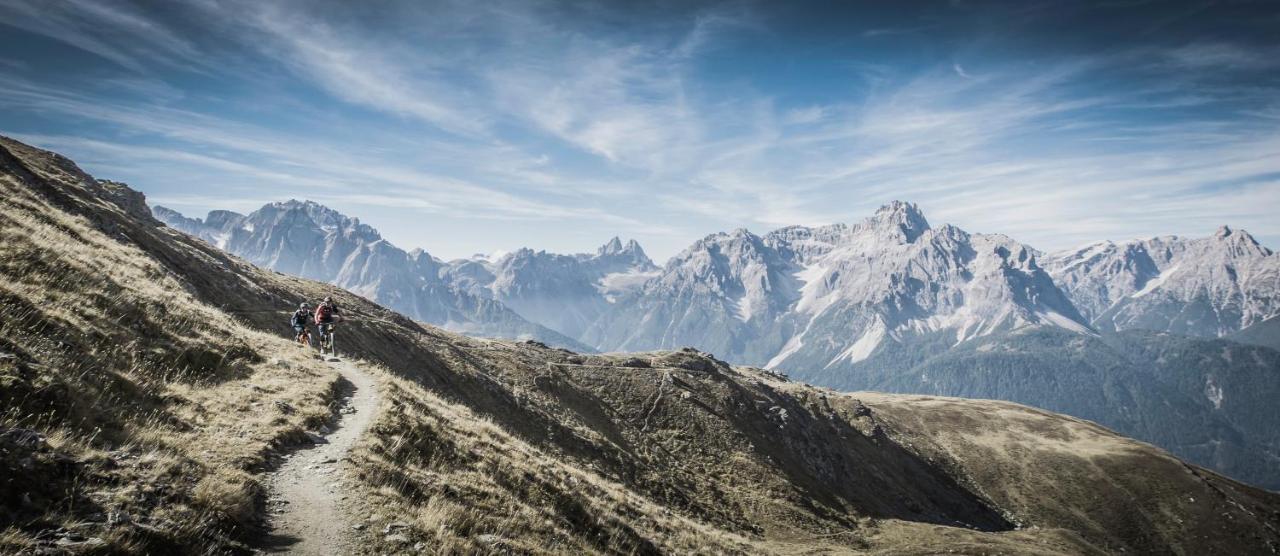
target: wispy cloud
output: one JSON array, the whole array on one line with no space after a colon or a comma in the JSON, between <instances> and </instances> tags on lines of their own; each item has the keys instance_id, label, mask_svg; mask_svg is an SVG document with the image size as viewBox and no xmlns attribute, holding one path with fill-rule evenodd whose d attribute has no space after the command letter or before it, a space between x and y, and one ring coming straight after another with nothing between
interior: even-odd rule
<instances>
[{"instance_id":1,"label":"wispy cloud","mask_svg":"<svg viewBox=\"0 0 1280 556\"><path fill-rule=\"evenodd\" d=\"M263 52L281 59L288 65L316 82L332 95L342 100L397 114L417 118L449 132L467 135L482 135L487 124L482 112L459 101L464 95L449 91L448 86L433 79L432 75L415 75L411 68L435 65L422 58L399 61L392 59L388 53L396 51L381 44L358 39L350 33L343 33L328 22L285 11L286 6L272 3L249 3L241 6L245 11L235 14L237 18L246 16L249 23L265 34Z\"/></svg>"},{"instance_id":2,"label":"wispy cloud","mask_svg":"<svg viewBox=\"0 0 1280 556\"><path fill-rule=\"evenodd\" d=\"M1209 69L1217 71L1226 70L1256 70L1280 67L1280 49L1269 47L1246 47L1224 42L1216 42L1208 43L1198 42L1165 51L1164 56L1168 63L1176 66L1199 70Z\"/></svg>"},{"instance_id":3,"label":"wispy cloud","mask_svg":"<svg viewBox=\"0 0 1280 556\"><path fill-rule=\"evenodd\" d=\"M137 73L151 73L150 64L156 64L191 69L207 67L207 59L196 46L163 24L153 20L141 11L128 4L114 3L106 4L89 0L55 0L33 3L20 0L0 0L0 24L45 36L101 57Z\"/></svg>"},{"instance_id":4,"label":"wispy cloud","mask_svg":"<svg viewBox=\"0 0 1280 556\"><path fill-rule=\"evenodd\" d=\"M342 6L211 0L171 7L183 16L163 18L155 7L81 0L40 4L0 0L0 23L54 39L120 66L120 71L45 77L19 53L1 53L0 108L25 119L3 124L10 134L72 154L97 170L129 177L180 208L246 207L247 199L302 197L333 204L371 220L406 211L466 229L448 242L404 224L398 243L458 255L531 241L581 241L581 235L626 232L658 243L646 247L660 256L711 230L856 220L893 197L919 202L936 222L952 221L977 231L1002 231L1046 249L1090 239L1199 229L1226 222L1280 238L1274 214L1280 168L1280 106L1274 81L1222 77L1274 70L1276 49L1218 38L1117 48L1089 56L1060 55L1029 59L982 47L994 37L934 43L938 56L884 51L886 39L922 41L951 30L933 25L882 25L840 35L860 47L824 50L803 39L784 56L751 45L780 39L755 4L688 8L676 21L636 22L631 14L610 14L627 25L580 21L546 5L526 3L383 5L345 12ZM191 34L182 22L199 19L204 35Z\"/></svg>"},{"instance_id":5,"label":"wispy cloud","mask_svg":"<svg viewBox=\"0 0 1280 556\"><path fill-rule=\"evenodd\" d=\"M287 191L289 187L309 189L312 196L374 206L408 206L439 211L464 211L478 218L493 219L511 218L545 220L585 219L634 226L639 222L591 208L578 209L528 198L389 160L386 154L371 152L342 152L324 143L296 137L279 136L266 129L179 110L158 107L108 104L16 81L0 88L0 104L97 119L123 131L156 134L182 142L163 149L73 137L5 131L10 135L65 152L75 152L89 161L110 160L115 167L126 163L140 169L151 168L158 162L179 162L218 170L230 175L253 179ZM397 188L388 193L376 195L337 195L330 190L363 187ZM228 153L222 157L194 152L212 152L212 148Z\"/></svg>"}]
</instances>

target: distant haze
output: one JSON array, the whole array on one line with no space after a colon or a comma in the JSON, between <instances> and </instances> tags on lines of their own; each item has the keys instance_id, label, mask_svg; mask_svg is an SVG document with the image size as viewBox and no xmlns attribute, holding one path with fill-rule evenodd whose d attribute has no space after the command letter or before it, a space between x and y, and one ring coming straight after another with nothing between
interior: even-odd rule
<instances>
[{"instance_id":1,"label":"distant haze","mask_svg":"<svg viewBox=\"0 0 1280 556\"><path fill-rule=\"evenodd\" d=\"M404 2L50 2L0 0L0 133L66 154L97 176L129 182L157 203L197 216L211 209L252 210L270 201L308 198L362 219L398 245L452 258L529 246L560 252L590 252L614 235L636 239L660 262L708 233L742 227L761 233L784 225L856 222L890 199L914 200L937 223L949 222L974 232L1002 232L1042 250L1160 234L1207 236L1223 223L1248 230L1267 246L1280 243L1280 5L1270 2L1209 5L1160 2L873 3L662 2L643 4Z\"/></svg>"}]
</instances>

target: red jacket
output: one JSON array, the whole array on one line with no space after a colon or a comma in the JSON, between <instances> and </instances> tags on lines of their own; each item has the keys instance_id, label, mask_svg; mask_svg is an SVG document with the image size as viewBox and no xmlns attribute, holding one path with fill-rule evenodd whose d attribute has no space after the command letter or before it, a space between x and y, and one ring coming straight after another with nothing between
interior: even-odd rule
<instances>
[{"instance_id":1,"label":"red jacket","mask_svg":"<svg viewBox=\"0 0 1280 556\"><path fill-rule=\"evenodd\" d=\"M340 311L336 303L330 304L321 303L321 304L317 306L315 314L315 323L330 323L336 321L339 317ZM326 309L328 310L326 314Z\"/></svg>"}]
</instances>

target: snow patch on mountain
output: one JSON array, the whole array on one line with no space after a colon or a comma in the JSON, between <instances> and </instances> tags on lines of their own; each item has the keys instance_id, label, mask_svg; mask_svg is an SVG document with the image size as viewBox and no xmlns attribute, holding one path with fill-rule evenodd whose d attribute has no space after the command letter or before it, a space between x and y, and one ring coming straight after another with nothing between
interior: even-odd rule
<instances>
[{"instance_id":1,"label":"snow patch on mountain","mask_svg":"<svg viewBox=\"0 0 1280 556\"><path fill-rule=\"evenodd\" d=\"M1076 320L1063 315L1055 311L1050 310L1037 312L1037 316L1042 320L1055 326L1083 334L1096 335L1096 333L1088 327Z\"/></svg>"},{"instance_id":2,"label":"snow patch on mountain","mask_svg":"<svg viewBox=\"0 0 1280 556\"><path fill-rule=\"evenodd\" d=\"M1139 290L1129 295L1130 298L1137 298L1148 294L1154 291L1164 284L1174 274L1180 269L1180 265L1175 265L1162 271L1158 276L1150 280Z\"/></svg>"},{"instance_id":3,"label":"snow patch on mountain","mask_svg":"<svg viewBox=\"0 0 1280 556\"><path fill-rule=\"evenodd\" d=\"M824 369L828 368L842 361L853 363L861 362L869 357L885 338L886 334L886 329L882 321L877 320L873 326L860 338L837 356L827 363Z\"/></svg>"},{"instance_id":4,"label":"snow patch on mountain","mask_svg":"<svg viewBox=\"0 0 1280 556\"><path fill-rule=\"evenodd\" d=\"M800 271L793 274L796 279L803 284L800 289L801 296L795 305L795 311L807 314L817 314L821 313L838 299L838 292L832 290L829 285L824 286L823 281L831 269L821 264L815 263L803 267Z\"/></svg>"},{"instance_id":5,"label":"snow patch on mountain","mask_svg":"<svg viewBox=\"0 0 1280 556\"><path fill-rule=\"evenodd\" d=\"M790 338L780 351L767 362L764 366L765 369L775 369L789 357L799 351L803 346L803 340L804 334L803 332Z\"/></svg>"},{"instance_id":6,"label":"snow patch on mountain","mask_svg":"<svg viewBox=\"0 0 1280 556\"><path fill-rule=\"evenodd\" d=\"M1224 395L1221 387L1218 386L1214 381L1212 376L1206 376L1205 393L1206 397L1213 405L1215 410L1221 410Z\"/></svg>"}]
</instances>

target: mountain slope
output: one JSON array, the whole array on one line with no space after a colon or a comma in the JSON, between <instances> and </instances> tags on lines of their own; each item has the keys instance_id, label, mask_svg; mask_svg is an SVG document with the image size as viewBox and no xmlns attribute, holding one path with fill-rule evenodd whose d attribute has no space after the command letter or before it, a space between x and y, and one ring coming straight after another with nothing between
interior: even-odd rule
<instances>
[{"instance_id":1,"label":"mountain slope","mask_svg":"<svg viewBox=\"0 0 1280 556\"><path fill-rule=\"evenodd\" d=\"M1199 337L1219 337L1228 335L1280 314L1280 256L1260 244L1246 232L1224 226L1208 238L1190 239L1168 236L1120 243L1102 242L1045 256L1045 266L1099 330L1127 330L1138 329L1170 332Z\"/></svg>"},{"instance_id":2,"label":"mountain slope","mask_svg":"<svg viewBox=\"0 0 1280 556\"><path fill-rule=\"evenodd\" d=\"M258 265L301 277L332 283L390 307L414 319L477 335L516 338L533 338L556 345L586 349L573 339L529 321L498 302L459 291L439 278L442 263L421 250L406 252L388 243L371 227L316 203L292 201L271 203L246 216L226 211L213 211L204 220L188 218L161 206L152 212L161 221Z\"/></svg>"},{"instance_id":3,"label":"mountain slope","mask_svg":"<svg viewBox=\"0 0 1280 556\"><path fill-rule=\"evenodd\" d=\"M724 354L731 360L782 370L795 379L844 390L872 390L1010 400L1090 419L1250 483L1280 489L1280 445L1261 429L1280 427L1280 418L1254 405L1216 405L1206 401L1205 384L1252 375L1239 383L1262 395L1280 394L1280 361L1267 352L1207 343L1191 338L1122 333L1102 326L1105 336L1093 328L1050 273L1054 272L1094 314L1139 315L1145 295L1164 299L1163 286L1174 292L1143 319L1177 306L1184 316L1198 307L1193 299L1215 299L1213 330L1230 320L1251 319L1268 312L1269 265L1278 259L1242 232L1224 231L1213 238L1192 242L1166 238L1121 246L1104 244L1071 258L1055 258L1048 270L1039 265L1037 252L1002 235L969 234L952 226L932 227L914 205L892 202L858 225L784 228L760 237L744 230L704 238L673 259L640 293L619 303L584 340L603 349L651 349L690 345ZM1168 283L1160 287L1161 266L1186 262L1189 272L1166 275ZM1202 361L1172 353L1203 353ZM1129 302L1114 305L1108 296L1116 295ZM1220 359L1220 353L1238 353L1234 359ZM1249 311L1232 313L1230 307L1250 307ZM1250 397L1237 391L1232 399Z\"/></svg>"},{"instance_id":4,"label":"mountain slope","mask_svg":"<svg viewBox=\"0 0 1280 556\"><path fill-rule=\"evenodd\" d=\"M256 269L211 250L185 246L150 217L141 196L116 183L95 181L64 158L0 138L0 300L6 308L0 331L0 553L189 553L246 551L246 533L256 529L260 489L256 477L280 446L293 443L326 418L338 377L330 369L298 352L278 335L245 325L239 309L294 300L274 298L249 278L261 275ZM218 306L230 299L242 300L238 307ZM273 310L272 321L284 316Z\"/></svg>"},{"instance_id":5,"label":"mountain slope","mask_svg":"<svg viewBox=\"0 0 1280 556\"><path fill-rule=\"evenodd\" d=\"M1228 331L1234 307L1252 307L1250 319L1267 312L1268 265L1278 259L1244 232L1227 230L1204 240L1161 238L1122 244L1104 243L1050 259L1045 270L1038 262L1043 255L1002 235L970 234L949 225L933 228L916 206L895 201L859 224L784 228L759 237L745 230L707 236L657 270L636 244L613 240L593 254L561 255L524 249L492 259L477 258L441 263L420 252L409 254L424 265L414 273L438 277L446 289L514 309L521 315L606 350L667 349L687 345L723 354L730 360L784 370L794 378L838 389L966 396L1010 400L1094 420L1236 478L1280 489L1280 444L1252 435L1259 427L1241 427L1237 407L1206 404L1204 395L1171 385L1177 376L1194 376L1202 386L1214 376L1242 376L1254 372L1256 357L1244 356L1215 367L1184 362L1170 372L1161 351L1173 342L1192 352L1216 349L1189 338L1174 341L1144 334L1115 335L1117 322L1141 327L1141 319L1184 318L1207 306L1214 319L1187 319L1187 324ZM393 279L386 266L343 263L341 268L369 268L346 282L354 291L397 291L384 285L412 279ZM316 214L297 221L351 229L378 242L377 235L317 204L299 204ZM235 215L215 217L216 229L203 235L234 244L234 233L224 232ZM1280 391L1280 375L1264 372L1254 384L1259 392ZM1262 322L1250 328L1249 338L1266 346L1273 328ZM1090 328L1084 315L1126 315L1134 319L1111 318ZM601 285L625 277L632 288L609 292ZM270 237L298 235L307 227L292 224ZM1265 410L1255 424L1263 428L1279 425ZM265 250L270 253L308 251L296 246ZM260 257L257 261L283 268L277 259ZM1087 308L1081 313L1066 291Z\"/></svg>"},{"instance_id":6,"label":"mountain slope","mask_svg":"<svg viewBox=\"0 0 1280 556\"><path fill-rule=\"evenodd\" d=\"M353 317L340 331L344 342L380 380L385 403L353 459L358 473L341 479L370 516L361 546L371 553L397 552L419 541L443 552L622 553L964 552L1055 554L1116 552L1256 553L1280 548L1280 496L1246 487L1085 422L1006 403L830 392L729 365L694 351L589 357L530 344L464 338L415 323L355 295L335 292ZM31 479L36 467L57 481L5 482L0 540L8 551L31 548L59 523L102 541L99 550L146 552L236 552L252 525L262 461L270 459L272 445L330 399L334 379L288 343L281 323L293 303L334 291L324 284L265 271L152 221L140 194L97 182L57 156L0 138L4 285L12 303L27 302L25 317L0 322L17 366L4 391L24 381L62 381L76 396L20 395L23 410L3 414L6 476ZM122 423L121 434L142 446L136 458L110 455L119 440L111 434L87 434L85 414ZM61 309L102 302L116 321L98 318L94 309L69 318ZM272 398L287 393L296 413L273 408ZM13 431L20 426L47 437L42 446ZM122 508L132 517L94 521L94 512L118 516ZM105 335L94 345L82 344L84 333ZM165 458L188 458L177 469Z\"/></svg>"},{"instance_id":7,"label":"mountain slope","mask_svg":"<svg viewBox=\"0 0 1280 556\"><path fill-rule=\"evenodd\" d=\"M584 338L586 342L610 350L643 350L695 345L724 354L735 361L750 362L761 359L772 351L767 338L755 344L750 342L770 332L760 329L759 323L771 322L783 310L797 288L790 274L791 266L759 237L739 229L731 234L717 234L701 240L669 262L658 277L651 280L637 293L620 299ZM781 343L774 337L772 344Z\"/></svg>"}]
</instances>

